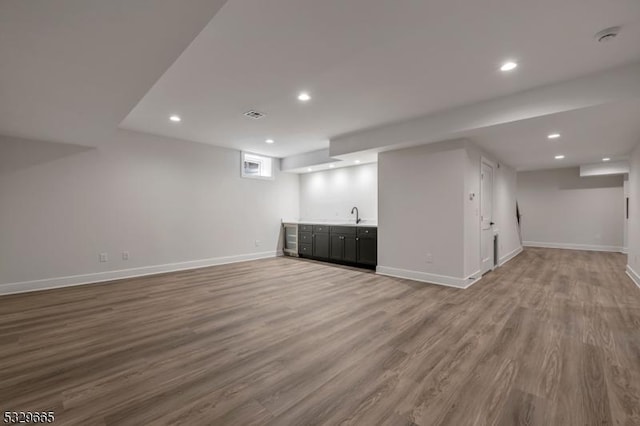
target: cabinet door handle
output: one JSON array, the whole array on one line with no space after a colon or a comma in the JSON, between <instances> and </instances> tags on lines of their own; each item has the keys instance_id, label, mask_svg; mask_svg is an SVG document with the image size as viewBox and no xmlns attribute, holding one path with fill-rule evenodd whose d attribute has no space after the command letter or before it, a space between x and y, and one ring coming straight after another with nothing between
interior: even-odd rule
<instances>
[{"instance_id":1,"label":"cabinet door handle","mask_svg":"<svg viewBox=\"0 0 640 426\"><path fill-rule=\"evenodd\" d=\"M359 241L359 238L357 236L355 240L358 241Z\"/></svg>"}]
</instances>

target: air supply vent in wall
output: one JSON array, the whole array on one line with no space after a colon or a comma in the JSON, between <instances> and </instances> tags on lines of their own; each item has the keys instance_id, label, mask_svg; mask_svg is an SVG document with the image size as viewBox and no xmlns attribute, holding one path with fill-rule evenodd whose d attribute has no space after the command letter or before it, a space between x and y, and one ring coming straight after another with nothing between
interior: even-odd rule
<instances>
[{"instance_id":1,"label":"air supply vent in wall","mask_svg":"<svg viewBox=\"0 0 640 426\"><path fill-rule=\"evenodd\" d=\"M245 111L244 115L253 119L260 119L264 117L266 115L262 113L254 110L251 110L246 112Z\"/></svg>"}]
</instances>

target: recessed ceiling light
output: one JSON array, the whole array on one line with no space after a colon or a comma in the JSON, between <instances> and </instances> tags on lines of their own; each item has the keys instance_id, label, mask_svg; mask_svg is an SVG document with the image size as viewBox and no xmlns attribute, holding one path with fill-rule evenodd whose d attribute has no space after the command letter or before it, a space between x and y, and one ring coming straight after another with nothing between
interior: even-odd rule
<instances>
[{"instance_id":1,"label":"recessed ceiling light","mask_svg":"<svg viewBox=\"0 0 640 426\"><path fill-rule=\"evenodd\" d=\"M306 92L300 92L298 96L298 100L305 102L311 100L311 96Z\"/></svg>"},{"instance_id":2,"label":"recessed ceiling light","mask_svg":"<svg viewBox=\"0 0 640 426\"><path fill-rule=\"evenodd\" d=\"M501 65L500 70L504 72L511 71L518 67L518 63L512 61L508 61L504 63Z\"/></svg>"},{"instance_id":3,"label":"recessed ceiling light","mask_svg":"<svg viewBox=\"0 0 640 426\"><path fill-rule=\"evenodd\" d=\"M336 166L332 164L329 165L330 168L334 168Z\"/></svg>"},{"instance_id":4,"label":"recessed ceiling light","mask_svg":"<svg viewBox=\"0 0 640 426\"><path fill-rule=\"evenodd\" d=\"M610 158L609 157L604 157L606 158L602 158L603 163L604 162L606 162L610 161Z\"/></svg>"},{"instance_id":5,"label":"recessed ceiling light","mask_svg":"<svg viewBox=\"0 0 640 426\"><path fill-rule=\"evenodd\" d=\"M307 171L311 172L312 170L312 168L307 168Z\"/></svg>"},{"instance_id":6,"label":"recessed ceiling light","mask_svg":"<svg viewBox=\"0 0 640 426\"><path fill-rule=\"evenodd\" d=\"M354 160L355 164L360 164L360 160L355 160L355 162Z\"/></svg>"},{"instance_id":7,"label":"recessed ceiling light","mask_svg":"<svg viewBox=\"0 0 640 426\"><path fill-rule=\"evenodd\" d=\"M267 139L266 138L265 143L269 144L273 144L275 141L272 139Z\"/></svg>"},{"instance_id":8,"label":"recessed ceiling light","mask_svg":"<svg viewBox=\"0 0 640 426\"><path fill-rule=\"evenodd\" d=\"M560 138L561 135L558 133L552 133L547 136L548 139L555 139Z\"/></svg>"},{"instance_id":9,"label":"recessed ceiling light","mask_svg":"<svg viewBox=\"0 0 640 426\"><path fill-rule=\"evenodd\" d=\"M557 155L554 157L556 160L560 160L565 158L565 156L563 155Z\"/></svg>"},{"instance_id":10,"label":"recessed ceiling light","mask_svg":"<svg viewBox=\"0 0 640 426\"><path fill-rule=\"evenodd\" d=\"M181 122L181 117L177 115L171 115L169 118L170 121L175 122Z\"/></svg>"}]
</instances>

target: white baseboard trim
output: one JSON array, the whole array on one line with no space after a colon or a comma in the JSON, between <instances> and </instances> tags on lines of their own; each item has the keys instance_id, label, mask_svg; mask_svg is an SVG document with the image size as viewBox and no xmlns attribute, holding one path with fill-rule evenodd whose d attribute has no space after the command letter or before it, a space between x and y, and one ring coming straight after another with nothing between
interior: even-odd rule
<instances>
[{"instance_id":1,"label":"white baseboard trim","mask_svg":"<svg viewBox=\"0 0 640 426\"><path fill-rule=\"evenodd\" d=\"M523 252L523 247L521 246L507 254L501 257L498 262L498 266L502 266L514 258L518 255Z\"/></svg>"},{"instance_id":2,"label":"white baseboard trim","mask_svg":"<svg viewBox=\"0 0 640 426\"><path fill-rule=\"evenodd\" d=\"M552 248L562 249L577 250L593 251L614 252L622 252L624 247L616 246L590 245L579 244L561 243L534 242L532 241L524 241L523 246L529 247Z\"/></svg>"},{"instance_id":3,"label":"white baseboard trim","mask_svg":"<svg viewBox=\"0 0 640 426\"><path fill-rule=\"evenodd\" d=\"M628 264L626 267L626 271L627 275L631 278L634 283L640 288L640 275L635 272Z\"/></svg>"},{"instance_id":4,"label":"white baseboard trim","mask_svg":"<svg viewBox=\"0 0 640 426\"><path fill-rule=\"evenodd\" d=\"M265 252L213 258L152 266L133 268L129 269L86 274L29 281L0 284L0 295L5 295L52 289L73 286L92 284L115 280L187 270L213 266L261 259L274 257L282 255L282 251L271 251Z\"/></svg>"},{"instance_id":5,"label":"white baseboard trim","mask_svg":"<svg viewBox=\"0 0 640 426\"><path fill-rule=\"evenodd\" d=\"M474 284L481 279L480 270L466 278L462 278L433 274L417 271L408 270L384 266L377 266L376 271L377 274L416 281L428 283L463 289L467 288Z\"/></svg>"},{"instance_id":6,"label":"white baseboard trim","mask_svg":"<svg viewBox=\"0 0 640 426\"><path fill-rule=\"evenodd\" d=\"M467 277L465 281L466 283L465 289L468 288L482 279L483 274L482 276L481 270L477 270L477 271Z\"/></svg>"}]
</instances>

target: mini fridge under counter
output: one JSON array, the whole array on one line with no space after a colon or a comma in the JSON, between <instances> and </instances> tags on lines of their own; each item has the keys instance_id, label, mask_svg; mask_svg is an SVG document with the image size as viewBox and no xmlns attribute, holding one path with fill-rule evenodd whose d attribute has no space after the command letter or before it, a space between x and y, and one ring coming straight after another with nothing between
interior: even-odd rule
<instances>
[{"instance_id":1,"label":"mini fridge under counter","mask_svg":"<svg viewBox=\"0 0 640 426\"><path fill-rule=\"evenodd\" d=\"M298 223L293 223L283 222L284 236L284 244L283 251L285 255L291 256L298 257Z\"/></svg>"}]
</instances>

